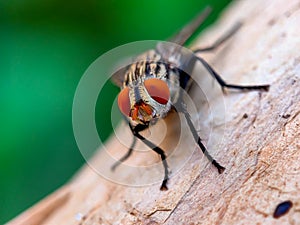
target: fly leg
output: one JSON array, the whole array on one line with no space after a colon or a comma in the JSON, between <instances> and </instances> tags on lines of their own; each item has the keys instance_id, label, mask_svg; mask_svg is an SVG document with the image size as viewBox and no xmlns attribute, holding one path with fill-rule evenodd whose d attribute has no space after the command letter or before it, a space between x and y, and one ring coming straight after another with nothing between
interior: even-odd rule
<instances>
[{"instance_id":1,"label":"fly leg","mask_svg":"<svg viewBox=\"0 0 300 225\"><path fill-rule=\"evenodd\" d=\"M130 157L132 153L137 140L136 136L133 136L133 138L134 138L130 147L125 155L114 164L113 165L111 168L112 172L113 171L122 163ZM148 126L144 125L143 125L139 127L139 132L144 130L148 128ZM130 126L130 123L128 118L124 117L124 120L127 121ZM131 131L132 131L131 125L130 127Z\"/></svg>"},{"instance_id":2,"label":"fly leg","mask_svg":"<svg viewBox=\"0 0 300 225\"><path fill-rule=\"evenodd\" d=\"M240 22L238 22L229 30L222 36L218 39L210 46L202 48L197 48L199 49L194 50L194 53L205 52L212 51L217 48L222 44L228 40L231 37L239 30L242 25L242 23Z\"/></svg>"},{"instance_id":3,"label":"fly leg","mask_svg":"<svg viewBox=\"0 0 300 225\"><path fill-rule=\"evenodd\" d=\"M133 151L133 149L136 143L136 139L137 140L135 136L132 138L134 138L131 145L126 154L115 163L113 165L111 168L112 172L113 171L122 163L130 157Z\"/></svg>"},{"instance_id":4,"label":"fly leg","mask_svg":"<svg viewBox=\"0 0 300 225\"><path fill-rule=\"evenodd\" d=\"M141 140L141 141L158 154L160 155L164 168L164 178L161 185L160 190L168 190L167 186L167 182L169 178L169 174L167 161L166 160L166 156L163 150L159 147L154 144L141 135L139 132L149 127L146 125L139 124L134 127L129 123L130 128L134 136Z\"/></svg>"},{"instance_id":5,"label":"fly leg","mask_svg":"<svg viewBox=\"0 0 300 225\"><path fill-rule=\"evenodd\" d=\"M227 88L236 89L249 91L254 90L268 91L270 86L271 85L243 85L227 84L215 70L202 58L197 56L197 58L203 65L207 70L217 81L220 85L223 91L224 91L224 88Z\"/></svg>"},{"instance_id":6,"label":"fly leg","mask_svg":"<svg viewBox=\"0 0 300 225\"><path fill-rule=\"evenodd\" d=\"M202 58L196 55L196 59L200 61L212 76L215 78L222 88L223 92L225 88L229 88L243 90L257 90L268 91L269 87L269 85L257 85L245 86L241 85L227 84L215 70ZM231 37L239 30L243 23L239 22L238 22L229 30L214 43L210 46L194 50L194 53L204 52L211 51L217 48Z\"/></svg>"},{"instance_id":7,"label":"fly leg","mask_svg":"<svg viewBox=\"0 0 300 225\"><path fill-rule=\"evenodd\" d=\"M185 104L181 98L181 101L179 101L175 109L184 114L185 117L189 127L191 131L195 141L198 145L203 153L206 157L217 169L220 174L224 172L225 168L226 167L221 166L209 153L206 148L203 144L200 137L197 132L195 128L188 112Z\"/></svg>"}]
</instances>

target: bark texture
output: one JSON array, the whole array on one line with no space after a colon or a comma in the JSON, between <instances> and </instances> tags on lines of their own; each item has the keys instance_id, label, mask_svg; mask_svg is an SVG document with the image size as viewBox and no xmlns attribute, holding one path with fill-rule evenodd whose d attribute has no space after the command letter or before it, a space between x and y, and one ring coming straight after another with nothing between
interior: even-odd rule
<instances>
[{"instance_id":1,"label":"bark texture","mask_svg":"<svg viewBox=\"0 0 300 225\"><path fill-rule=\"evenodd\" d=\"M173 123L178 117L173 113L150 132L151 140L161 142L162 149L168 149L166 154L174 156L169 161L172 173L168 186L170 190L163 192L158 190L163 174L163 169L156 154L150 151L136 152L124 165L151 165L157 163L157 167L147 174L147 168L141 172L138 167L128 170L122 165L115 172L116 179L138 186L140 180L153 184L136 187L121 185L103 178L94 172L90 167L86 166L67 184L59 190L8 223L12 225L22 224L156 224L300 224L300 74L300 38L299 34L300 14L300 0L286 0L246 0L234 2L216 24L193 43L193 48L209 45L239 20L243 20L243 26L233 37L215 52L201 55L230 83L239 84L271 84L269 92L229 92L222 94L220 87L199 67L200 81L205 83L203 90L206 100L197 90L193 90L193 103L198 102L198 113L191 113L205 144L210 152L227 169L220 175L211 165L194 143L189 132L176 133L179 125ZM113 136L108 142L105 149L96 154L92 162L103 167L110 167L104 152L108 152L116 159L120 158L127 149ZM276 206L284 200L292 200L293 206L287 214L275 219L273 215ZM118 130L120 137L131 141L132 137L127 127L123 124ZM164 129L169 129L164 140L160 140ZM137 149L147 148L138 141ZM171 150L175 147L180 151Z\"/></svg>"}]
</instances>

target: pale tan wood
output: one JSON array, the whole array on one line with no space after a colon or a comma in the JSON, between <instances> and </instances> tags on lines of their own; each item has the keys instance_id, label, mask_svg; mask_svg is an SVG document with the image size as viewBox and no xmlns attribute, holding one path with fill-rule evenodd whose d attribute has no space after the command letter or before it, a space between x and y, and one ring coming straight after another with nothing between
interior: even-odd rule
<instances>
[{"instance_id":1,"label":"pale tan wood","mask_svg":"<svg viewBox=\"0 0 300 225\"><path fill-rule=\"evenodd\" d=\"M138 187L123 186L105 179L86 166L64 187L9 223L11 224L163 224L300 224L300 163L300 40L299 35L300 13L300 2L296 0L270 0L262 1L245 0L235 2L212 28L208 30L194 43L193 47L206 45L214 41L237 21L242 19L244 24L240 31L229 41L212 54L201 55L229 82L244 84L272 84L268 93L256 92L242 93L236 92L223 95L217 84L199 67L197 71L205 84L203 90L207 95L210 104L204 102L197 91L193 92L195 102L199 102L198 108L200 119L197 123L196 112L192 113L194 122L200 129L200 133L210 152L227 170L220 176L193 143L190 135L183 130L183 136L177 147L181 151L167 151L168 155L174 156L170 163L173 172L169 185L169 191L163 192L159 191L159 182L163 175L161 166L150 173L158 180L153 185ZM179 124L174 123L177 114L171 114L165 121L153 128L150 137L158 142L167 126L169 132L161 145L164 149L171 149L177 145ZM129 165L148 165L154 162L159 162L159 158L148 151L145 155L137 153L125 163ZM107 144L106 150L118 159L127 149L113 136ZM275 220L272 215L277 204L285 200L291 200L294 204L289 213ZM125 180L136 182L144 177L137 169L128 171L122 168L115 173L122 175ZM104 151L100 152L92 159L95 165L110 166ZM119 129L120 137L131 140L129 130L122 125ZM206 117L209 108L214 110L216 118ZM138 148L146 148L138 142Z\"/></svg>"}]
</instances>

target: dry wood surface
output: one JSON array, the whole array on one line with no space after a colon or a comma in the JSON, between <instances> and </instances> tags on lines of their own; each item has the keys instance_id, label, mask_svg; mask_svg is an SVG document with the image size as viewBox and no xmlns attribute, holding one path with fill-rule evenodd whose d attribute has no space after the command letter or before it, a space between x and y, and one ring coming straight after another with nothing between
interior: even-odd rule
<instances>
[{"instance_id":1,"label":"dry wood surface","mask_svg":"<svg viewBox=\"0 0 300 225\"><path fill-rule=\"evenodd\" d=\"M214 52L201 54L228 82L238 84L271 84L269 92L246 92L228 91L224 95L220 88L201 67L197 66L200 82L204 83L202 91L206 98L196 90L192 89L193 103L197 102L197 113L193 112L192 117L209 151L227 169L220 175L208 161L194 143L192 137L183 125L179 135L177 131L180 124L173 123L179 118L174 112L164 121L153 127L149 134L152 141L158 141L170 158L170 167L172 172L167 191L159 191L160 182L163 176L163 169L158 156L150 150L137 152L123 165L116 169L112 179L105 179L88 166L83 167L69 183L14 219L9 224L43 225L72 224L218 224L300 224L300 65L300 0L241 0L233 3L224 13L218 22L208 29L192 44L192 48L209 45L239 20L243 20L243 26L231 39ZM99 150L92 160L93 165L109 168L108 153L118 160L126 151L126 147L115 137L111 137L104 150ZM294 204L288 213L278 218L272 217L276 206L285 200L289 200ZM132 137L128 128L123 123L117 130L119 138L131 141ZM137 149L147 149L142 143L138 142ZM147 171L147 165L155 165L151 170ZM124 180L129 185L120 185ZM140 182L147 185L137 186Z\"/></svg>"}]
</instances>

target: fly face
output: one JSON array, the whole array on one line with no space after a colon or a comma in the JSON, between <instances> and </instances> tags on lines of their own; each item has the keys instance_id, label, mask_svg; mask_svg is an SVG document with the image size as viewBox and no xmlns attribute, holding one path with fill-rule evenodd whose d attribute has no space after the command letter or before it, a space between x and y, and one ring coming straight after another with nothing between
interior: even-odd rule
<instances>
[{"instance_id":1,"label":"fly face","mask_svg":"<svg viewBox=\"0 0 300 225\"><path fill-rule=\"evenodd\" d=\"M146 74L141 74L136 80L132 80L132 74L128 73L128 77L130 77L131 82L120 91L118 98L118 105L121 111L125 116L130 117L132 121L138 124L149 124L153 120L161 118L165 116L170 109L171 105L170 98L170 92L169 87L165 81L156 77L147 77Z\"/></svg>"}]
</instances>

